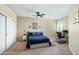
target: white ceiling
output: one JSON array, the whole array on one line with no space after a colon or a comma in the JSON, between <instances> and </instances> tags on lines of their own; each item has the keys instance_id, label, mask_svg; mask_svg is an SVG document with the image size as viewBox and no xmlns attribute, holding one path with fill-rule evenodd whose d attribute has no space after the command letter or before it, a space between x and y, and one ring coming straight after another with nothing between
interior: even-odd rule
<instances>
[{"instance_id":1,"label":"white ceiling","mask_svg":"<svg viewBox=\"0 0 79 59\"><path fill-rule=\"evenodd\" d=\"M22 16L35 17L31 15L35 15L36 10L37 11L41 11L39 12L44 13L46 14L44 17L44 18L55 19L61 18L67 15L68 14L71 7L71 5L63 4L9 4L11 5L7 5L16 13L17 16Z\"/></svg>"}]
</instances>

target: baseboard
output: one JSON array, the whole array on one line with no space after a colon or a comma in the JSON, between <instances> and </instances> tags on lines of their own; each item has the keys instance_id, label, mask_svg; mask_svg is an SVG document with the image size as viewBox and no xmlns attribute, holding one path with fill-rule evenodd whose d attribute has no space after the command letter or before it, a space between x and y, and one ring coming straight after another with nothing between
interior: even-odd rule
<instances>
[{"instance_id":1,"label":"baseboard","mask_svg":"<svg viewBox=\"0 0 79 59\"><path fill-rule=\"evenodd\" d=\"M5 50L7 50L11 48L16 42L17 41L13 42L13 44L9 47Z\"/></svg>"},{"instance_id":2,"label":"baseboard","mask_svg":"<svg viewBox=\"0 0 79 59\"><path fill-rule=\"evenodd\" d=\"M1 53L2 56L3 54L3 53L13 46L16 42L16 40L11 46Z\"/></svg>"},{"instance_id":3,"label":"baseboard","mask_svg":"<svg viewBox=\"0 0 79 59\"><path fill-rule=\"evenodd\" d=\"M76 55L73 50L72 50L70 46L68 46L73 55Z\"/></svg>"}]
</instances>

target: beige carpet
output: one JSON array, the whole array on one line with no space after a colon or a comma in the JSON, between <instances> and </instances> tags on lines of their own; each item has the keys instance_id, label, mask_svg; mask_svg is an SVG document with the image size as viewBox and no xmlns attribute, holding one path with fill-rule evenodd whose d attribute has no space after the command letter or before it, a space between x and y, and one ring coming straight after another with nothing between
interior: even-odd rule
<instances>
[{"instance_id":1,"label":"beige carpet","mask_svg":"<svg viewBox=\"0 0 79 59\"><path fill-rule=\"evenodd\" d=\"M13 46L3 53L3 55L72 55L71 51L69 49L67 44L58 44L54 42L52 42L52 46L50 47L48 43L39 44L33 45L32 44L31 49L27 50L29 49L26 49L26 42L22 41L20 42L16 42Z\"/></svg>"}]
</instances>

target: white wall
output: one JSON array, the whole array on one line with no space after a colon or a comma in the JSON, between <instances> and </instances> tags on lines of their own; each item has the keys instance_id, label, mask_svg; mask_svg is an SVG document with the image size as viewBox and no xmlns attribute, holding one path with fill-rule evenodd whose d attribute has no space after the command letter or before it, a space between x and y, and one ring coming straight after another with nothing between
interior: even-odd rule
<instances>
[{"instance_id":1,"label":"white wall","mask_svg":"<svg viewBox=\"0 0 79 59\"><path fill-rule=\"evenodd\" d=\"M79 5L73 5L70 11L69 16L69 46L71 50L73 53L74 54L79 54L79 22L74 24L73 25L72 18L75 11L79 11Z\"/></svg>"},{"instance_id":2,"label":"white wall","mask_svg":"<svg viewBox=\"0 0 79 59\"><path fill-rule=\"evenodd\" d=\"M49 19L37 19L26 17L19 17L21 16L17 17L18 18L17 25L17 31L18 39L21 40L22 40L22 36L24 33L24 29L26 29L26 33L28 31L35 31L32 29L28 27L31 26L33 22L38 23L38 27L39 26L42 28L36 30L38 31L42 31L44 34L45 35L49 37L50 39L50 36L53 40L56 36L56 20L55 22L52 18L51 20Z\"/></svg>"}]
</instances>

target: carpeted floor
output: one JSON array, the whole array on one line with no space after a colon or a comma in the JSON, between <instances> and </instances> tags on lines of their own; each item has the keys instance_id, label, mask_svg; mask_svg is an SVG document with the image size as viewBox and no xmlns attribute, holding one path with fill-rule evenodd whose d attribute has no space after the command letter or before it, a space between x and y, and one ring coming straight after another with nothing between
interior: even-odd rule
<instances>
[{"instance_id":1,"label":"carpeted floor","mask_svg":"<svg viewBox=\"0 0 79 59\"><path fill-rule=\"evenodd\" d=\"M52 45L51 48L48 44L48 43L39 44L33 45L31 46L31 50L30 48L29 50L25 48L26 46L26 42L22 41L21 42L17 42L10 48L3 53L3 55L72 55L72 54L68 47L68 44L60 44L53 42L52 41Z\"/></svg>"}]
</instances>

